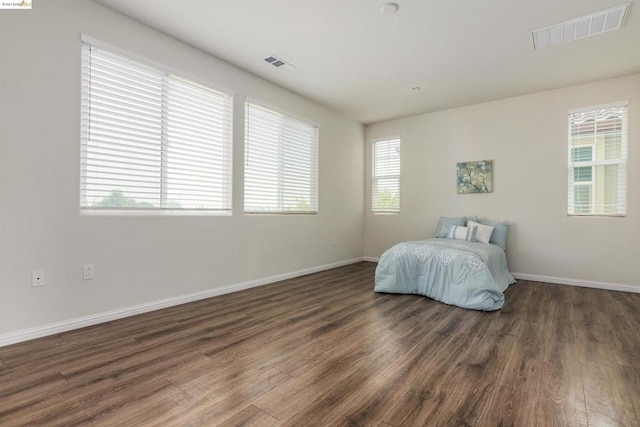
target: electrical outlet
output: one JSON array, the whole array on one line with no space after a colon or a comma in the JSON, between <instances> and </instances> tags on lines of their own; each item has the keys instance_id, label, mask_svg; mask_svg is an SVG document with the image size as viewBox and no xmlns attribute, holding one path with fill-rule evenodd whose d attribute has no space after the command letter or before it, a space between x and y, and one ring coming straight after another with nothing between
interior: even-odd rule
<instances>
[{"instance_id":1,"label":"electrical outlet","mask_svg":"<svg viewBox=\"0 0 640 427\"><path fill-rule=\"evenodd\" d=\"M35 270L37 271L32 271L31 276L31 283L32 287L38 287L43 286L45 285L44 276L44 271L42 270Z\"/></svg>"},{"instance_id":2,"label":"electrical outlet","mask_svg":"<svg viewBox=\"0 0 640 427\"><path fill-rule=\"evenodd\" d=\"M336 238L334 237L332 237L331 246L334 247L336 246Z\"/></svg>"},{"instance_id":3,"label":"electrical outlet","mask_svg":"<svg viewBox=\"0 0 640 427\"><path fill-rule=\"evenodd\" d=\"M83 268L83 279L86 280L90 280L94 278L94 273L95 273L93 265L84 265Z\"/></svg>"}]
</instances>

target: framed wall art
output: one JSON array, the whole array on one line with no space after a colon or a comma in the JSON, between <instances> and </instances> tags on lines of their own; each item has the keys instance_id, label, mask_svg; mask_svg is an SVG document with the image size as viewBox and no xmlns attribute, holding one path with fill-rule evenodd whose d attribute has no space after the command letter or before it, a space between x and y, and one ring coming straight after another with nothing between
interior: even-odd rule
<instances>
[{"instance_id":1,"label":"framed wall art","mask_svg":"<svg viewBox=\"0 0 640 427\"><path fill-rule=\"evenodd\" d=\"M493 160L483 160L481 161L470 161L457 163L457 193L460 194L483 193L488 193L493 192L492 174L493 168Z\"/></svg>"}]
</instances>

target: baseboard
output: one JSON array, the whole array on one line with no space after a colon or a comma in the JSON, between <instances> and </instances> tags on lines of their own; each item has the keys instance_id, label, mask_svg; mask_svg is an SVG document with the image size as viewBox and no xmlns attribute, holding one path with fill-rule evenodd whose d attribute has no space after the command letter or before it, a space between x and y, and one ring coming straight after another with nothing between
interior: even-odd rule
<instances>
[{"instance_id":1,"label":"baseboard","mask_svg":"<svg viewBox=\"0 0 640 427\"><path fill-rule=\"evenodd\" d=\"M564 285L584 287L625 292L640 293L640 286L636 286L628 284L624 284L605 282L594 281L547 276L521 273L511 273L516 279Z\"/></svg>"},{"instance_id":2,"label":"baseboard","mask_svg":"<svg viewBox=\"0 0 640 427\"><path fill-rule=\"evenodd\" d=\"M363 261L372 262L376 262L376 264L379 260L379 257L371 257L365 256L364 258L363 256Z\"/></svg>"},{"instance_id":3,"label":"baseboard","mask_svg":"<svg viewBox=\"0 0 640 427\"><path fill-rule=\"evenodd\" d=\"M221 295L277 282L360 262L364 260L363 256L351 259L287 273L244 282L219 288L215 288L195 293L159 300L137 305L81 317L7 333L0 334L0 347L25 341L68 331L111 321L135 315L183 304Z\"/></svg>"}]
</instances>

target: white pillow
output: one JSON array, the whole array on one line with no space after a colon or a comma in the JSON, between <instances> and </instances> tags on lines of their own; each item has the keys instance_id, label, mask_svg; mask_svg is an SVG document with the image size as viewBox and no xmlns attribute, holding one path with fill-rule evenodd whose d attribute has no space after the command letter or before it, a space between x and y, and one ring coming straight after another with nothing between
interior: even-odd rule
<instances>
[{"instance_id":1,"label":"white pillow","mask_svg":"<svg viewBox=\"0 0 640 427\"><path fill-rule=\"evenodd\" d=\"M457 239L461 240L472 241L472 242L476 241L476 235L477 227L471 226L466 227L454 225L451 227L447 236L448 239Z\"/></svg>"},{"instance_id":2,"label":"white pillow","mask_svg":"<svg viewBox=\"0 0 640 427\"><path fill-rule=\"evenodd\" d=\"M477 227L476 238L477 241L489 244L489 242L492 234L495 227L481 224L473 221L468 221L467 225Z\"/></svg>"}]
</instances>

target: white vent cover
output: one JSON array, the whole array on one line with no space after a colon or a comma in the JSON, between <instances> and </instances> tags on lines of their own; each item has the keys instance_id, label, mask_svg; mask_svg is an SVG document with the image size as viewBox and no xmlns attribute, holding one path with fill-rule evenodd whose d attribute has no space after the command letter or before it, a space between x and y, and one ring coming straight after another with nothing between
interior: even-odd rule
<instances>
[{"instance_id":1,"label":"white vent cover","mask_svg":"<svg viewBox=\"0 0 640 427\"><path fill-rule=\"evenodd\" d=\"M616 7L567 21L551 26L532 31L534 50L538 50L602 33L619 29L621 26L625 15L630 4L628 3Z\"/></svg>"},{"instance_id":2,"label":"white vent cover","mask_svg":"<svg viewBox=\"0 0 640 427\"><path fill-rule=\"evenodd\" d=\"M292 64L282 59L275 56L275 55L271 55L264 59L264 60L274 66L279 68L282 67L286 68L287 67L294 67Z\"/></svg>"}]
</instances>

